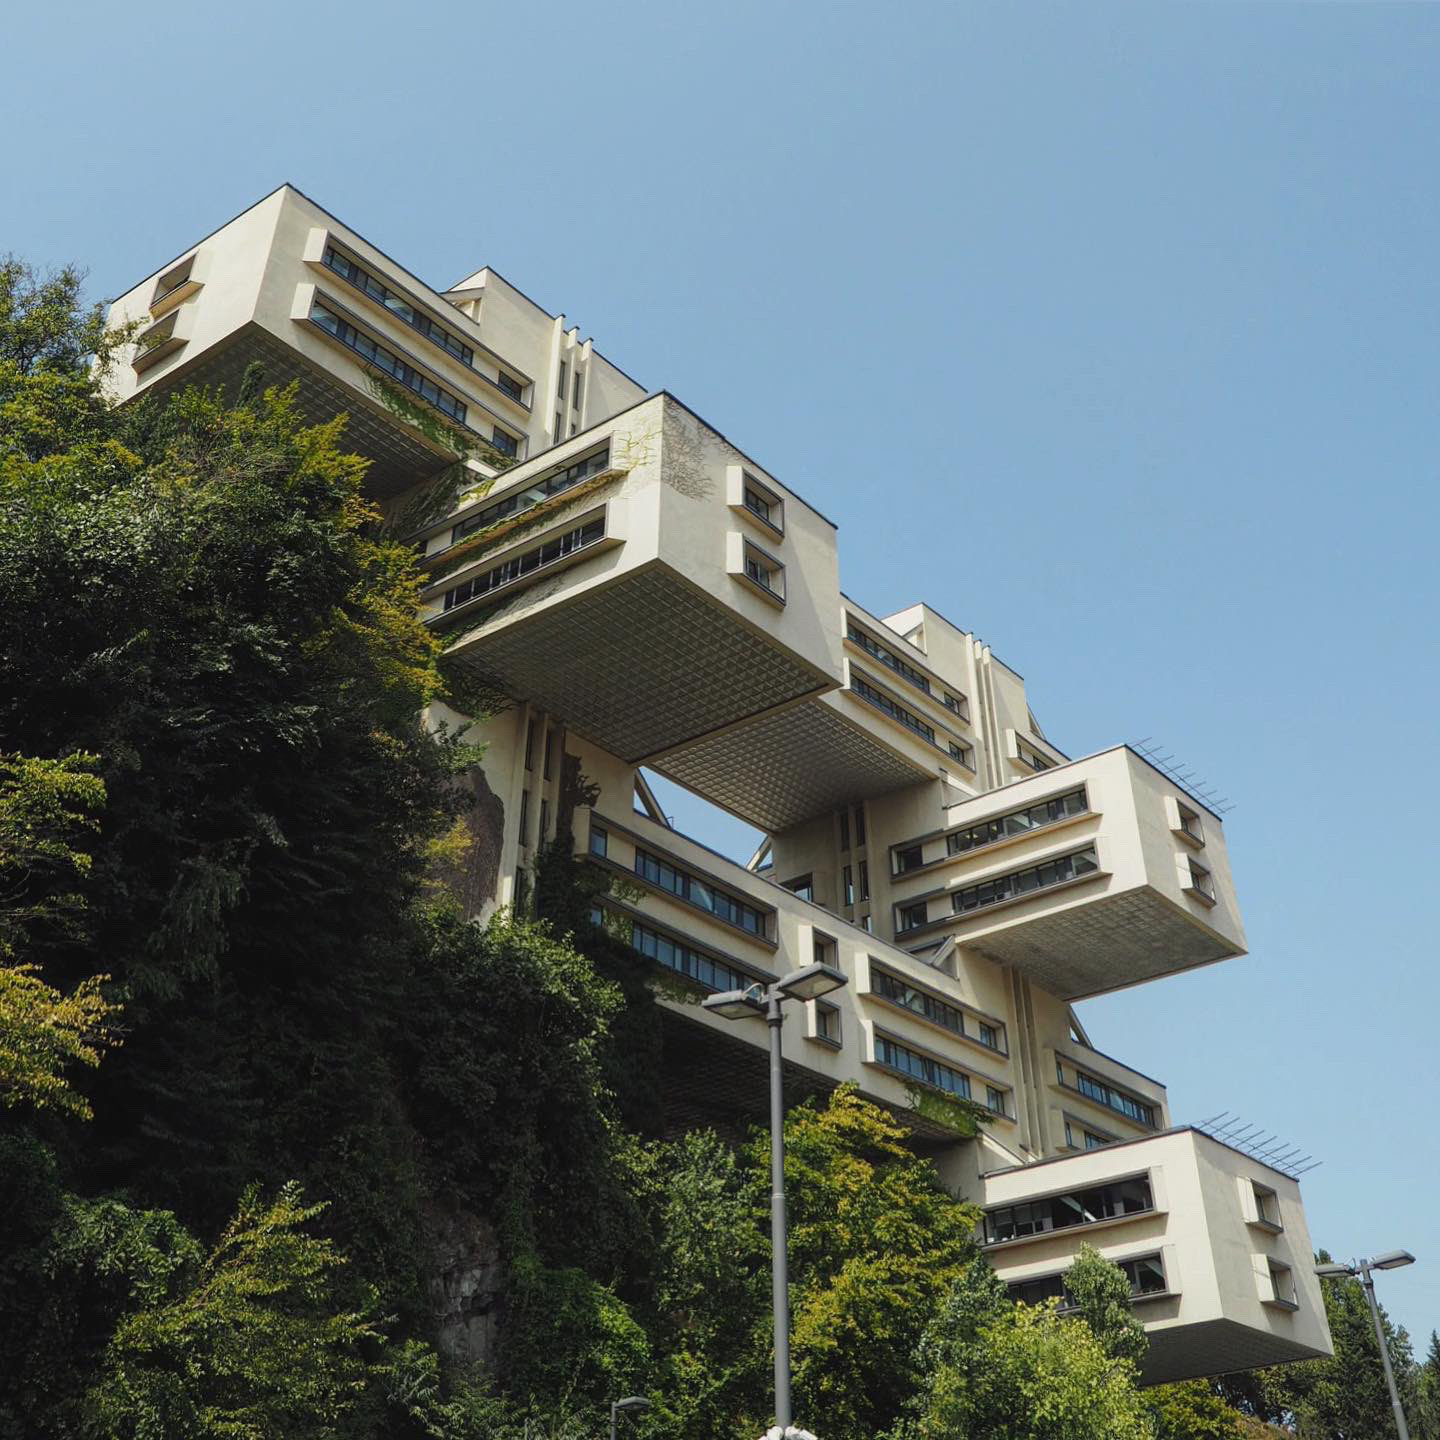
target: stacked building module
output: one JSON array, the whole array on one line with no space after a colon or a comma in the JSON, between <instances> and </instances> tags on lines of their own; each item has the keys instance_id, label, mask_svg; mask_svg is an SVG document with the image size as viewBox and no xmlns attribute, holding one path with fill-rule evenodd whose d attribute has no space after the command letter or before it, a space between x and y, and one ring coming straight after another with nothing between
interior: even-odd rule
<instances>
[{"instance_id":1,"label":"stacked building module","mask_svg":"<svg viewBox=\"0 0 1440 1440\"><path fill-rule=\"evenodd\" d=\"M483 724L484 768L474 773L477 845L464 888L477 916L523 900L541 846L562 832L621 881L606 904L635 947L699 995L765 980L816 959L841 967L850 983L786 1026L783 1053L797 1094L849 1081L903 1117L954 1188L982 1205L989 1258L1020 1299L1063 1294L1062 1274L1084 1240L1124 1267L1150 1338L1148 1380L1204 1375L1331 1353L1296 1181L1194 1128L1172 1127L1164 1085L1093 1048L1071 1007L1078 1000L1244 953L1221 818L1128 746L1071 759L1044 735L1028 706L1024 681L973 636L924 604L877 616L840 590L835 524L675 397L646 391L567 325L487 268L437 293L289 185L281 187L114 301L112 321L142 323L130 361L112 378L118 400L196 383L236 388L254 360L272 383L297 381L302 405L318 419L348 412L347 444L369 458L371 493L423 557L426 615L456 658L509 703ZM675 1116L689 1121L759 1105L765 1078L765 1026L728 1025L680 999L667 999L666 1064ZM769 838L748 866L733 863L669 826L641 770L650 768L758 827ZM978 1135L963 1140L930 1097L963 1097L985 1111Z\"/></svg>"}]
</instances>

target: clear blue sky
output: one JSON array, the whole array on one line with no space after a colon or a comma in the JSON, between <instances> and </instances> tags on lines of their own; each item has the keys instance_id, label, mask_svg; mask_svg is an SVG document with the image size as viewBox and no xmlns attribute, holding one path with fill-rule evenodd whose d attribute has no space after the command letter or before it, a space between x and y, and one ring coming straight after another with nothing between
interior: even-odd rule
<instances>
[{"instance_id":1,"label":"clear blue sky","mask_svg":"<svg viewBox=\"0 0 1440 1440\"><path fill-rule=\"evenodd\" d=\"M1304 1187L1315 1240L1344 1256L1407 1245L1422 1263L1383 1278L1383 1300L1415 1332L1440 1326L1435 785L1440 419L1440 4L1200 0L674 4L178 4L16 6L7 16L0 250L89 266L95 295L112 295L286 178L442 287L487 262L576 323L644 384L672 389L840 523L844 586L881 614L921 597L980 634L1027 677L1041 723L1072 755L1153 734L1233 798L1228 835L1253 953L1248 958L1084 1006L1096 1043L1167 1081L1178 1120L1237 1109L1325 1157Z\"/></svg>"}]
</instances>

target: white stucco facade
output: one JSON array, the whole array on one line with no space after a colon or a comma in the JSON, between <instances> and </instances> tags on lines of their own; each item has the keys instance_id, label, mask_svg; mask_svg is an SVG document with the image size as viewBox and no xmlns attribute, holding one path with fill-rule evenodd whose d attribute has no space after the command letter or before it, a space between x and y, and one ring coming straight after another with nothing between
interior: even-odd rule
<instances>
[{"instance_id":1,"label":"white stucco facade","mask_svg":"<svg viewBox=\"0 0 1440 1440\"><path fill-rule=\"evenodd\" d=\"M601 918L670 975L666 1058L678 1120L754 1103L764 1087L764 1028L713 1019L696 1000L824 958L850 980L827 1001L796 1007L783 1036L796 1093L849 1081L905 1118L953 1188L991 1210L1145 1174L1153 1202L1144 1213L996 1243L990 1254L1002 1276L1017 1285L1059 1274L1084 1238L1122 1259L1158 1254L1168 1289L1136 1295L1153 1342L1152 1378L1208 1373L1328 1351L1297 1186L1191 1130L1173 1131L1164 1086L1093 1047L1071 1007L1077 1000L1242 954L1245 942L1220 816L1126 745L1071 759L1040 731L1020 677L972 635L923 603L881 618L843 592L836 524L670 393L648 393L567 324L486 268L446 292L432 289L292 187L283 186L116 299L111 318L144 331L110 383L120 402L198 382L235 389L255 362L269 384L298 381L301 403L317 420L348 413L347 444L371 460L370 489L422 565L424 613L454 658L502 702L477 731L488 749L474 777L476 849L464 891L477 917L525 902L540 850L566 823L577 847L614 878ZM648 796L648 767L765 831L763 852L744 867L673 831ZM1284 1214L1279 1231L1245 1218L1258 1182ZM945 1099L978 1105L979 1134L958 1135ZM1279 1265L1295 1279L1294 1307L1263 1291ZM431 722L467 723L438 706Z\"/></svg>"}]
</instances>

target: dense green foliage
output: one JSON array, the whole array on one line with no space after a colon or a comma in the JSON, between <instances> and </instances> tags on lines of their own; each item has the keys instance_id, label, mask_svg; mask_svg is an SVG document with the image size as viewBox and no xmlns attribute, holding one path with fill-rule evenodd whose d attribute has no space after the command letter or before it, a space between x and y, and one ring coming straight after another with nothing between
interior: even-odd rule
<instances>
[{"instance_id":1,"label":"dense green foliage","mask_svg":"<svg viewBox=\"0 0 1440 1440\"><path fill-rule=\"evenodd\" d=\"M637 1438L757 1436L771 1420L767 1145L698 1133L665 1138L658 990L671 983L591 915L610 878L572 854L570 814L594 797L566 755L558 827L523 913L474 925L442 885L468 844L459 774L477 758L463 736L428 730L419 718L436 698L468 706L417 613L415 563L363 498L364 462L344 451L343 416L317 427L253 372L235 396L196 392L113 410L101 390L113 347L70 271L43 278L10 261L0 268L0 1383L0 1440L337 1437L445 1440L597 1434L609 1399L638 1390L654 1407L627 1425ZM798 1415L824 1439L1231 1440L1272 1419L1333 1440L1377 1433L1375 1345L1345 1286L1332 1295L1337 1360L1214 1385L1135 1388L1144 1342L1116 1267L1086 1251L1068 1278L1076 1313L1013 1305L974 1244L975 1210L948 1194L895 1118L845 1089L792 1110L787 1125L795 1392ZM1408 1381L1427 1440L1440 1440L1440 1344ZM976 1115L950 1105L942 1114L967 1135Z\"/></svg>"}]
</instances>

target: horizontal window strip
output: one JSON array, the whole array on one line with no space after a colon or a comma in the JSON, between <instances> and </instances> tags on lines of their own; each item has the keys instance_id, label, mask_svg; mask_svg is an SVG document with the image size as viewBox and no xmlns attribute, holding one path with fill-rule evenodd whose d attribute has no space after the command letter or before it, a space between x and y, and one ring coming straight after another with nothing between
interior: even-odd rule
<instances>
[{"instance_id":1,"label":"horizontal window strip","mask_svg":"<svg viewBox=\"0 0 1440 1440\"><path fill-rule=\"evenodd\" d=\"M1148 1176L1141 1176L1077 1189L1073 1191L1001 1207L985 1212L984 1229L986 1243L1001 1243L1150 1212L1154 1209L1153 1194Z\"/></svg>"},{"instance_id":2,"label":"horizontal window strip","mask_svg":"<svg viewBox=\"0 0 1440 1440\"><path fill-rule=\"evenodd\" d=\"M852 669L850 685L851 690L888 715L932 744L936 743L935 731L933 727L881 690L869 683L862 675Z\"/></svg>"},{"instance_id":3,"label":"horizontal window strip","mask_svg":"<svg viewBox=\"0 0 1440 1440\"><path fill-rule=\"evenodd\" d=\"M931 686L928 677L907 662L896 652L883 644L850 620L847 625L847 638L873 658L926 694L931 694Z\"/></svg>"},{"instance_id":4,"label":"horizontal window strip","mask_svg":"<svg viewBox=\"0 0 1440 1440\"><path fill-rule=\"evenodd\" d=\"M1005 1053L1001 1027L970 1014L923 989L913 986L899 976L876 965L872 959L871 970L873 992L891 1003L923 1016L932 1022L1000 1053Z\"/></svg>"},{"instance_id":5,"label":"horizontal window strip","mask_svg":"<svg viewBox=\"0 0 1440 1440\"><path fill-rule=\"evenodd\" d=\"M952 909L955 914L965 914L1056 886L1098 871L1098 858L1094 847L1090 846L1067 855L957 890L952 897Z\"/></svg>"},{"instance_id":6,"label":"horizontal window strip","mask_svg":"<svg viewBox=\"0 0 1440 1440\"><path fill-rule=\"evenodd\" d=\"M658 931L634 921L632 925L631 944L634 949L668 969L715 992L747 988L757 982L756 977Z\"/></svg>"},{"instance_id":7,"label":"horizontal window strip","mask_svg":"<svg viewBox=\"0 0 1440 1440\"><path fill-rule=\"evenodd\" d=\"M459 423L464 424L468 413L467 405L457 396L440 386L393 351L357 328L323 304L317 301L313 304L310 318L318 326L356 353Z\"/></svg>"},{"instance_id":8,"label":"horizontal window strip","mask_svg":"<svg viewBox=\"0 0 1440 1440\"><path fill-rule=\"evenodd\" d=\"M1062 820L1088 812L1087 792L1084 787L987 820L946 836L947 853L951 855L963 853L1054 824Z\"/></svg>"},{"instance_id":9,"label":"horizontal window strip","mask_svg":"<svg viewBox=\"0 0 1440 1440\"><path fill-rule=\"evenodd\" d=\"M657 855L637 846L634 865L635 873L646 881L720 920L761 938L769 937L766 913L729 892Z\"/></svg>"},{"instance_id":10,"label":"horizontal window strip","mask_svg":"<svg viewBox=\"0 0 1440 1440\"><path fill-rule=\"evenodd\" d=\"M1066 1288L1064 1272L1008 1283L1007 1288L1012 1301L1029 1305L1037 1305L1053 1299L1061 1300L1060 1309L1065 1312L1078 1307ZM1130 1299L1168 1293L1168 1284L1160 1254L1115 1261L1130 1283Z\"/></svg>"},{"instance_id":11,"label":"horizontal window strip","mask_svg":"<svg viewBox=\"0 0 1440 1440\"><path fill-rule=\"evenodd\" d=\"M506 496L453 527L451 537L452 544L503 520L525 512L553 496L568 490L609 467L609 449L608 445L567 466L543 476L529 485Z\"/></svg>"},{"instance_id":12,"label":"horizontal window strip","mask_svg":"<svg viewBox=\"0 0 1440 1440\"><path fill-rule=\"evenodd\" d=\"M937 1089L968 1100L971 1094L971 1083L968 1075L930 1057L914 1051L878 1031L875 1037L875 1059L878 1064Z\"/></svg>"},{"instance_id":13,"label":"horizontal window strip","mask_svg":"<svg viewBox=\"0 0 1440 1440\"><path fill-rule=\"evenodd\" d=\"M446 591L443 603L444 610L448 611L475 598L507 585L603 539L605 534L605 520L601 516L520 553Z\"/></svg>"},{"instance_id":14,"label":"horizontal window strip","mask_svg":"<svg viewBox=\"0 0 1440 1440\"><path fill-rule=\"evenodd\" d=\"M1083 1071L1076 1069L1075 1074L1075 1089L1084 1096L1143 1125L1154 1128L1156 1122L1154 1107L1130 1095ZM1063 1068L1061 1074L1063 1084Z\"/></svg>"},{"instance_id":15,"label":"horizontal window strip","mask_svg":"<svg viewBox=\"0 0 1440 1440\"><path fill-rule=\"evenodd\" d=\"M333 247L326 247L323 259L324 265L355 288L370 297L423 336L464 364L473 368L473 350L458 337L441 326L349 256Z\"/></svg>"}]
</instances>

